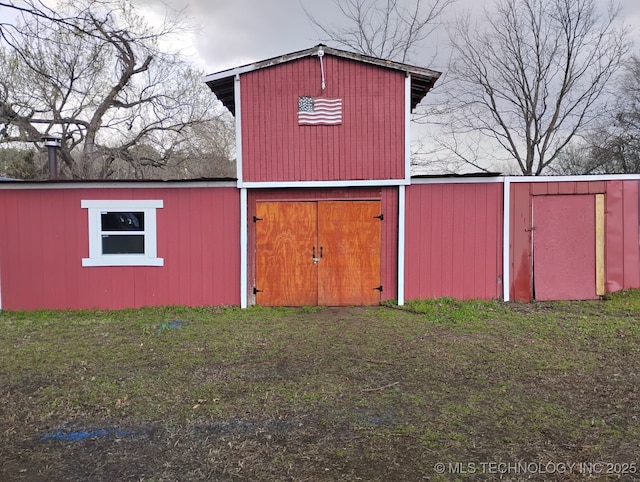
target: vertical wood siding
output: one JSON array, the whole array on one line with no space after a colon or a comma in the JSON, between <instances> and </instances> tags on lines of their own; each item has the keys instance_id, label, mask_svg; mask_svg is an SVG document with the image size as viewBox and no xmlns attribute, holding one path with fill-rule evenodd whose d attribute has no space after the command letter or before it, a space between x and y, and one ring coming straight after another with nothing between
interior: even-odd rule
<instances>
[{"instance_id":1,"label":"vertical wood siding","mask_svg":"<svg viewBox=\"0 0 640 482\"><path fill-rule=\"evenodd\" d=\"M605 274L605 292L613 292L623 289L640 288L640 269L639 224L639 181L606 181L607 194L605 198Z\"/></svg>"},{"instance_id":2,"label":"vertical wood siding","mask_svg":"<svg viewBox=\"0 0 640 482\"><path fill-rule=\"evenodd\" d=\"M316 181L339 180L404 179L404 157L405 105L404 100L405 78L403 73L350 60L325 55L323 59L325 69L326 89L322 90L319 58L307 58L244 74L241 78L243 177L245 181ZM298 126L298 96L343 98L343 120L340 126Z\"/></svg>"},{"instance_id":3,"label":"vertical wood siding","mask_svg":"<svg viewBox=\"0 0 640 482\"><path fill-rule=\"evenodd\" d=\"M484 183L480 184L416 184L406 187L405 297L409 299L447 297L462 299L489 299L502 297L502 183Z\"/></svg>"},{"instance_id":4,"label":"vertical wood siding","mask_svg":"<svg viewBox=\"0 0 640 482\"><path fill-rule=\"evenodd\" d=\"M234 187L215 188L170 188L14 190L0 191L0 266L3 309L116 309L130 307L173 305L197 306L206 305L239 305L239 191ZM162 199L165 207L157 210L157 256L164 258L164 267L81 267L82 258L88 257L88 232L87 209L81 209L81 199Z\"/></svg>"},{"instance_id":5,"label":"vertical wood siding","mask_svg":"<svg viewBox=\"0 0 640 482\"><path fill-rule=\"evenodd\" d=\"M510 260L511 275L510 298L515 301L529 301L533 300L532 253L531 219L533 196L542 195L605 194L605 287L607 292L640 287L640 254L638 228L638 181L577 181L567 182L511 183Z\"/></svg>"},{"instance_id":6,"label":"vertical wood siding","mask_svg":"<svg viewBox=\"0 0 640 482\"><path fill-rule=\"evenodd\" d=\"M316 189L259 190L251 190L248 194L249 247L248 260L248 292L252 294L255 283L255 250L256 244L255 225L252 218L256 215L256 201L293 201L316 200L380 200L384 219L381 223L381 281L383 288L381 295L381 300L397 299L397 254L398 246L397 242L398 224L398 190L394 187L387 188ZM250 304L255 303L255 298L250 299Z\"/></svg>"}]
</instances>

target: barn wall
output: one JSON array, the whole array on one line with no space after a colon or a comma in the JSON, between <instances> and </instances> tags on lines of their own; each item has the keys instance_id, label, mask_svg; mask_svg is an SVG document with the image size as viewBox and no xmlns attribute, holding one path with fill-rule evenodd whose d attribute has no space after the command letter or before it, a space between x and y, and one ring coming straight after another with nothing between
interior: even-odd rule
<instances>
[{"instance_id":1,"label":"barn wall","mask_svg":"<svg viewBox=\"0 0 640 482\"><path fill-rule=\"evenodd\" d=\"M2 309L67 309L98 308L105 309L165 305L239 305L239 284L240 247L239 238L239 191L233 187L205 188L21 189L0 191L0 272L2 276ZM88 256L88 212L80 206L83 199L162 199L165 207L157 210L157 256L164 258L164 267L81 267L82 259Z\"/></svg>"},{"instance_id":2,"label":"barn wall","mask_svg":"<svg viewBox=\"0 0 640 482\"><path fill-rule=\"evenodd\" d=\"M614 181L584 181L538 182L531 183L523 182L511 183L510 238L511 242L510 259L511 279L510 298L515 301L529 301L533 300L532 255L532 224L531 217L533 195L605 194L605 287L607 292L640 287L640 255L638 231L638 180L616 180Z\"/></svg>"},{"instance_id":3,"label":"barn wall","mask_svg":"<svg viewBox=\"0 0 640 482\"><path fill-rule=\"evenodd\" d=\"M639 192L639 181L606 181L607 192L605 208L606 218L605 250L606 256L606 278L605 287L607 292L613 292L623 289L640 288L640 255L638 226Z\"/></svg>"},{"instance_id":4,"label":"barn wall","mask_svg":"<svg viewBox=\"0 0 640 482\"><path fill-rule=\"evenodd\" d=\"M415 184L406 188L405 281L405 295L406 299L447 297L462 299L490 299L502 297L502 219L503 183L480 183L476 184Z\"/></svg>"},{"instance_id":5,"label":"barn wall","mask_svg":"<svg viewBox=\"0 0 640 482\"><path fill-rule=\"evenodd\" d=\"M405 99L405 77L403 73L325 54L323 58L327 88L322 90L319 58L306 58L243 74L241 80L243 180L252 182L267 181L320 181L337 180L404 179ZM297 118L299 96L343 98L343 123L336 126L299 126Z\"/></svg>"},{"instance_id":6,"label":"barn wall","mask_svg":"<svg viewBox=\"0 0 640 482\"><path fill-rule=\"evenodd\" d=\"M312 200L380 200L384 217L381 227L381 281L384 289L381 295L381 300L396 299L397 295L398 209L398 190L393 186L388 188L316 189L255 190L249 191L248 198L249 244L248 263L248 292L252 293L255 283L255 253L256 239L253 218L256 213L256 201L289 201ZM254 304L256 299L251 299L249 303Z\"/></svg>"}]
</instances>

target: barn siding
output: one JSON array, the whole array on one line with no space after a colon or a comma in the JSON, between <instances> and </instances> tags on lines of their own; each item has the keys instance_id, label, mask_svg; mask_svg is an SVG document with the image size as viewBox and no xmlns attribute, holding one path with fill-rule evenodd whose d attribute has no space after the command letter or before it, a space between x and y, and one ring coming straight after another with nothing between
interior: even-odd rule
<instances>
[{"instance_id":1,"label":"barn siding","mask_svg":"<svg viewBox=\"0 0 640 482\"><path fill-rule=\"evenodd\" d=\"M3 309L76 308L112 309L158 305L240 305L240 191L233 187L194 187L173 188L119 187L0 189L0 264L2 305ZM406 187L405 299L447 296L463 299L478 298L488 299L502 296L502 183L422 184L418 182ZM534 195L605 194L605 279L607 292L640 287L639 180L611 180L607 181L510 182L510 300L529 302L532 298L531 206ZM87 211L79 206L82 199L163 199L165 208L158 209L158 256L165 259L165 267L81 267L81 259L88 256ZM248 214L251 222L257 200L319 200L326 199L381 200L385 219L382 224L381 274L384 300L397 298L397 273L398 187L370 188L281 189L249 190ZM249 222L249 289L253 289L255 234Z\"/></svg>"},{"instance_id":2,"label":"barn siding","mask_svg":"<svg viewBox=\"0 0 640 482\"><path fill-rule=\"evenodd\" d=\"M475 184L415 184L407 187L406 194L405 273L405 295L406 299L445 297L452 297L460 299L489 299L502 297L502 183L479 183Z\"/></svg>"},{"instance_id":3,"label":"barn siding","mask_svg":"<svg viewBox=\"0 0 640 482\"><path fill-rule=\"evenodd\" d=\"M254 224L252 220L256 213L256 202L261 201L342 200L380 200L384 217L381 227L381 282L384 288L380 296L382 300L396 299L397 295L398 209L398 190L395 186L387 188L316 189L252 190L248 193L249 248L248 253L248 292L251 293L255 285L255 252L256 240ZM255 296L250 300L250 304L255 303Z\"/></svg>"},{"instance_id":4,"label":"barn siding","mask_svg":"<svg viewBox=\"0 0 640 482\"><path fill-rule=\"evenodd\" d=\"M116 309L130 307L169 305L184 305L189 306L239 304L239 193L236 188L182 188L36 189L0 190L0 271L2 275L2 304L4 309L78 309L89 308ZM81 267L82 258L88 256L87 210L80 207L82 199L162 199L165 207L157 210L157 234L158 256L164 258L164 267Z\"/></svg>"},{"instance_id":5,"label":"barn siding","mask_svg":"<svg viewBox=\"0 0 640 482\"><path fill-rule=\"evenodd\" d=\"M544 193L548 192L543 184L535 183L514 183L510 185L511 190L510 197L511 201L510 218L510 237L511 247L509 255L510 261L511 284L510 289L510 299L514 301L530 301L532 297L532 251L531 222L531 204L532 188L545 188Z\"/></svg>"},{"instance_id":6,"label":"barn siding","mask_svg":"<svg viewBox=\"0 0 640 482\"><path fill-rule=\"evenodd\" d=\"M606 263L606 280L605 285L607 293L630 288L640 288L640 255L638 227L639 223L638 218L638 181L608 181L606 184L607 188L606 205L606 230L605 241Z\"/></svg>"},{"instance_id":7,"label":"barn siding","mask_svg":"<svg viewBox=\"0 0 640 482\"><path fill-rule=\"evenodd\" d=\"M404 179L405 73L332 56L326 54L323 61L325 66L326 90L321 89L320 64L318 58L306 58L243 74L241 80L243 180L249 182L359 180L378 179ZM297 120L298 96L343 98L343 123L337 126L299 126Z\"/></svg>"}]
</instances>

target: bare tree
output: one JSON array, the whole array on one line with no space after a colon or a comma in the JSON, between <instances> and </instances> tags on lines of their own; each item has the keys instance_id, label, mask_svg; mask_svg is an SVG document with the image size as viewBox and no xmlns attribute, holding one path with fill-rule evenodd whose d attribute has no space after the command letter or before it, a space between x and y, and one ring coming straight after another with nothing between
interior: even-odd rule
<instances>
[{"instance_id":1,"label":"bare tree","mask_svg":"<svg viewBox=\"0 0 640 482\"><path fill-rule=\"evenodd\" d=\"M589 131L587 135L571 145L559 155L558 162L550 167L553 172L559 174L579 174L640 173L640 58L632 57L626 65L624 73L615 91L615 100L613 113L602 118L597 128Z\"/></svg>"},{"instance_id":2,"label":"bare tree","mask_svg":"<svg viewBox=\"0 0 640 482\"><path fill-rule=\"evenodd\" d=\"M57 10L47 5L41 0L0 0L0 7L5 9L12 10L16 13L37 17L42 20L58 23L62 26L66 26L70 30L78 30L78 25L73 23L73 18L61 16ZM5 41L7 38L6 33L14 31L16 26L12 22L0 21L0 36L5 36ZM12 36L9 33L9 38Z\"/></svg>"},{"instance_id":3,"label":"bare tree","mask_svg":"<svg viewBox=\"0 0 640 482\"><path fill-rule=\"evenodd\" d=\"M486 11L484 28L473 26L468 17L458 22L451 37L455 58L449 73L451 85L450 97L454 110L450 120L452 141L448 141L454 158L481 169L487 160L515 160L522 175L540 175L555 162L562 151L576 135L588 128L604 111L603 95L605 87L624 61L629 47L626 30L616 24L620 10L610 7L602 17L596 9L594 0L498 0L494 12ZM483 140L486 157L481 159L462 147L469 138Z\"/></svg>"},{"instance_id":4,"label":"bare tree","mask_svg":"<svg viewBox=\"0 0 640 482\"><path fill-rule=\"evenodd\" d=\"M308 18L320 33L322 42L374 57L388 59L404 63L409 62L417 55L429 50L435 58L438 47L436 41L427 46L425 41L441 27L441 18L448 8L454 4L456 0L333 0L334 7L342 15L337 25L324 23L302 4ZM430 172L447 170L451 163L445 160L436 166L434 162L433 149L428 140L416 139L412 144L411 164L415 168L424 168L424 159L428 159ZM420 105L412 116L412 121L432 124L439 116L439 108L432 106ZM444 78L440 78L437 89L441 91ZM434 96L433 89L430 96Z\"/></svg>"},{"instance_id":5,"label":"bare tree","mask_svg":"<svg viewBox=\"0 0 640 482\"><path fill-rule=\"evenodd\" d=\"M34 0L21 12L22 18L18 25L2 25L0 65L3 75L0 79L0 142L39 142L43 134L59 133L62 137L60 172L62 176L77 178L145 177L187 160L176 154L184 151L194 127L206 122L212 122L221 115L215 100L201 80L201 75L176 53L168 53L161 48L162 42L180 29L180 24L167 21L159 28L151 28L140 18L127 0L82 0L67 3L54 12L38 1Z\"/></svg>"},{"instance_id":6,"label":"bare tree","mask_svg":"<svg viewBox=\"0 0 640 482\"><path fill-rule=\"evenodd\" d=\"M323 41L328 43L332 42L343 48L371 56L405 62L409 60L421 43L430 36L439 25L440 15L456 0L433 0L429 3L419 0L410 2L395 0L333 0L334 5L341 13L343 26L332 26L321 22L303 5L304 10L309 20L324 36Z\"/></svg>"}]
</instances>

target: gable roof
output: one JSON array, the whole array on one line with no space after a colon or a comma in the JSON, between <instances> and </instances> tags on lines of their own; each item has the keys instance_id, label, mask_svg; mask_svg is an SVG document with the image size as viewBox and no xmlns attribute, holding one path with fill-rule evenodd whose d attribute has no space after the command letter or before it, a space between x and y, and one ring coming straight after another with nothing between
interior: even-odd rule
<instances>
[{"instance_id":1,"label":"gable roof","mask_svg":"<svg viewBox=\"0 0 640 482\"><path fill-rule=\"evenodd\" d=\"M428 69L378 58L332 48L319 44L312 48L288 54L222 71L205 76L204 81L228 110L235 115L235 99L234 94L235 84L234 80L237 75L282 64L306 57L317 56L321 49L325 54L369 64L381 67L400 71L411 76L411 109L413 110L433 86L442 73Z\"/></svg>"}]
</instances>

